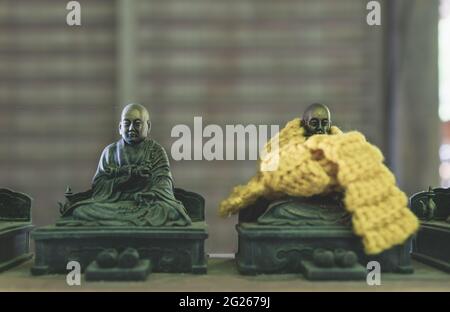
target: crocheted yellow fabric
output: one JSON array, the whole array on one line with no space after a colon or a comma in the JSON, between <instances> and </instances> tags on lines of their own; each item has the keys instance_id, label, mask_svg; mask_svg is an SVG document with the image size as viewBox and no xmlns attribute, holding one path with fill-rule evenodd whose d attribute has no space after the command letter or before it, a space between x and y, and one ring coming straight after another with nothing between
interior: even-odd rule
<instances>
[{"instance_id":1,"label":"crocheted yellow fabric","mask_svg":"<svg viewBox=\"0 0 450 312\"><path fill-rule=\"evenodd\" d=\"M383 163L384 158L379 149L367 142L364 136L356 131L343 133L336 127L331 127L331 135L314 135L307 139L303 136L304 130L300 124L300 119L294 119L265 145L267 155L260 161L258 173L245 185L235 187L229 197L221 203L219 212L223 216L235 213L253 203L260 197L275 198L285 194L292 196L308 196L324 194L334 191L344 192L344 203L346 208L352 215L353 232L361 237L367 254L376 254L403 242L418 229L419 224L417 219L407 206L407 196L396 186L395 177ZM278 154L278 169L271 171L265 170ZM275 139L278 139L279 151L270 151Z\"/></svg>"}]
</instances>

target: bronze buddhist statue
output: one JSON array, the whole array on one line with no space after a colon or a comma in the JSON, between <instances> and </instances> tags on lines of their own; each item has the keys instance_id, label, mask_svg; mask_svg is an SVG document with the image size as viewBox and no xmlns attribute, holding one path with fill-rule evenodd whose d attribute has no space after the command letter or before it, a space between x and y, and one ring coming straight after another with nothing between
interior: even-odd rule
<instances>
[{"instance_id":1,"label":"bronze buddhist statue","mask_svg":"<svg viewBox=\"0 0 450 312\"><path fill-rule=\"evenodd\" d=\"M80 200L70 200L62 207L63 217L57 224L66 226L74 225L124 225L147 226L185 226L192 223L182 203L175 198L173 190L173 181L169 166L168 158L164 148L148 136L151 126L149 113L145 107L139 104L129 104L123 109L119 126L120 140L106 147L103 151L92 183L91 196Z\"/></svg>"}]
</instances>

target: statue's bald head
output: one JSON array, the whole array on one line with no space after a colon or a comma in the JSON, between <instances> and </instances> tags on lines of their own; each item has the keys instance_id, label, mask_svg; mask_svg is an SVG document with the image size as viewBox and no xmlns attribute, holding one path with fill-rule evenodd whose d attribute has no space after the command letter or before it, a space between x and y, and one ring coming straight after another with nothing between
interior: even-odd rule
<instances>
[{"instance_id":1,"label":"statue's bald head","mask_svg":"<svg viewBox=\"0 0 450 312\"><path fill-rule=\"evenodd\" d=\"M119 126L119 131L122 137L126 143L131 144L137 144L144 140L148 135L150 128L150 115L148 111L145 107L140 104L133 103L125 106L121 114L121 120Z\"/></svg>"},{"instance_id":2,"label":"statue's bald head","mask_svg":"<svg viewBox=\"0 0 450 312\"><path fill-rule=\"evenodd\" d=\"M125 115L131 111L138 111L141 115L141 116L147 120L149 120L150 115L149 114L148 110L142 105L137 103L133 103L126 105L123 109L121 115L121 119L123 119L124 115Z\"/></svg>"},{"instance_id":3,"label":"statue's bald head","mask_svg":"<svg viewBox=\"0 0 450 312\"><path fill-rule=\"evenodd\" d=\"M316 134L329 134L331 129L331 116L329 108L325 104L315 103L307 107L303 115L302 121L302 125L305 130L305 136L310 136Z\"/></svg>"}]
</instances>

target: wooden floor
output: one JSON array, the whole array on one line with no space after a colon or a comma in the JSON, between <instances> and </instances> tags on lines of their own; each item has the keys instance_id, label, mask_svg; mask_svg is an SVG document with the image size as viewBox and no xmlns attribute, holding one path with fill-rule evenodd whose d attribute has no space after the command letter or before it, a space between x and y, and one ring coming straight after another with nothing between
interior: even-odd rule
<instances>
[{"instance_id":1,"label":"wooden floor","mask_svg":"<svg viewBox=\"0 0 450 312\"><path fill-rule=\"evenodd\" d=\"M285 292L310 291L450 291L450 275L420 263L414 262L415 273L410 275L382 274L380 286L368 286L365 281L336 282L319 282L307 281L299 274L246 276L239 275L232 259L209 259L208 274L204 275L156 273L149 275L147 282L85 282L83 278L80 286L67 286L66 275L30 276L31 260L13 269L0 273L0 291L137 291L164 291L189 292L222 291L228 292L233 291L281 291Z\"/></svg>"}]
</instances>

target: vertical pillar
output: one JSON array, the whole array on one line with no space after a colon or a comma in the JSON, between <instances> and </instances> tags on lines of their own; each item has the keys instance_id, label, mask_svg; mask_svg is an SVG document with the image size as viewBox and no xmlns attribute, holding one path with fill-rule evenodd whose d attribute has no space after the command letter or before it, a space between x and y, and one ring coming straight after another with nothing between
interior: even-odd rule
<instances>
[{"instance_id":1,"label":"vertical pillar","mask_svg":"<svg viewBox=\"0 0 450 312\"><path fill-rule=\"evenodd\" d=\"M117 102L116 109L119 113L125 104L136 102L138 97L136 87L137 74L136 67L136 51L137 47L136 42L136 20L137 22L135 7L137 1L123 0L117 0L117 82Z\"/></svg>"}]
</instances>

